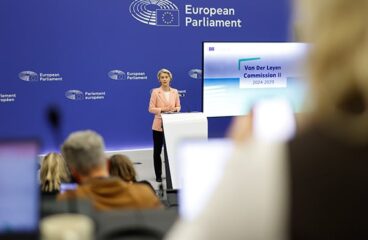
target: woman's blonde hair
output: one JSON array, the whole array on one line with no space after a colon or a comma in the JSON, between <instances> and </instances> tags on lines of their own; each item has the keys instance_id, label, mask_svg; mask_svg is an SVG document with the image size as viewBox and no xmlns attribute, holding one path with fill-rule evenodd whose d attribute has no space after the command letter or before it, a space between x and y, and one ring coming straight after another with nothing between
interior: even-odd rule
<instances>
[{"instance_id":1,"label":"woman's blonde hair","mask_svg":"<svg viewBox=\"0 0 368 240\"><path fill-rule=\"evenodd\" d=\"M51 192L55 191L60 190L60 185L62 181L69 181L70 177L69 171L63 158L61 154L57 153L48 153L43 159L41 163L40 175L41 185L41 190L44 192Z\"/></svg>"},{"instance_id":2,"label":"woman's blonde hair","mask_svg":"<svg viewBox=\"0 0 368 240\"><path fill-rule=\"evenodd\" d=\"M309 64L311 95L315 111L315 118L324 122L335 132L344 137L355 142L368 142L368 113L367 109L368 105L368 0L357 0L353 2L344 0L299 0L299 6L303 11L302 19L299 20L301 25L303 39L312 42Z\"/></svg>"},{"instance_id":3,"label":"woman's blonde hair","mask_svg":"<svg viewBox=\"0 0 368 240\"><path fill-rule=\"evenodd\" d=\"M110 157L110 175L118 177L127 182L136 182L136 177L137 175L135 170L133 164L127 156L121 154L117 154Z\"/></svg>"},{"instance_id":4,"label":"woman's blonde hair","mask_svg":"<svg viewBox=\"0 0 368 240\"><path fill-rule=\"evenodd\" d=\"M165 73L169 75L171 81L173 78L172 73L167 69L163 69L165 68L161 69L160 69L157 74L157 78L160 79L160 75L163 73Z\"/></svg>"}]
</instances>

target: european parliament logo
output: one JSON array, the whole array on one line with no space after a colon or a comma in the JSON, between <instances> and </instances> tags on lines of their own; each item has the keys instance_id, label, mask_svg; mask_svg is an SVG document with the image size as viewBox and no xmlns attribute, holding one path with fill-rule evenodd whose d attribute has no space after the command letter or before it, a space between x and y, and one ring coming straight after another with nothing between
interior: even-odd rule
<instances>
[{"instance_id":1,"label":"european parliament logo","mask_svg":"<svg viewBox=\"0 0 368 240\"><path fill-rule=\"evenodd\" d=\"M179 11L177 6L173 3L168 0L134 0L131 4L129 8L130 13L135 19L145 24L157 26L172 26L176 27L180 25L179 18Z\"/></svg>"},{"instance_id":2,"label":"european parliament logo","mask_svg":"<svg viewBox=\"0 0 368 240\"><path fill-rule=\"evenodd\" d=\"M76 90L69 90L65 92L65 97L71 100L84 100L85 96L84 98L84 93L82 91Z\"/></svg>"},{"instance_id":3,"label":"european parliament logo","mask_svg":"<svg viewBox=\"0 0 368 240\"><path fill-rule=\"evenodd\" d=\"M194 79L202 79L202 70L200 69L191 69L188 73L189 76Z\"/></svg>"},{"instance_id":4,"label":"european parliament logo","mask_svg":"<svg viewBox=\"0 0 368 240\"><path fill-rule=\"evenodd\" d=\"M39 78L38 74L32 71L23 71L19 73L18 76L21 80L25 81L30 82L38 81L39 79Z\"/></svg>"},{"instance_id":5,"label":"european parliament logo","mask_svg":"<svg viewBox=\"0 0 368 240\"><path fill-rule=\"evenodd\" d=\"M113 80L126 80L126 76L125 72L124 72L120 70L113 70L108 72L108 76Z\"/></svg>"}]
</instances>

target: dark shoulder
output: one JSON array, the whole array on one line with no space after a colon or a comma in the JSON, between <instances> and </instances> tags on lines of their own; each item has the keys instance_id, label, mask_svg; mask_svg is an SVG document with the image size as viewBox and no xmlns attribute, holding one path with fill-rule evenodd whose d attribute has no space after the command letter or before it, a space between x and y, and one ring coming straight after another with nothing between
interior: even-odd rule
<instances>
[{"instance_id":1,"label":"dark shoulder","mask_svg":"<svg viewBox=\"0 0 368 240\"><path fill-rule=\"evenodd\" d=\"M41 191L41 197L47 197L45 198L55 197L59 194L59 190L55 190L50 192L45 191Z\"/></svg>"}]
</instances>

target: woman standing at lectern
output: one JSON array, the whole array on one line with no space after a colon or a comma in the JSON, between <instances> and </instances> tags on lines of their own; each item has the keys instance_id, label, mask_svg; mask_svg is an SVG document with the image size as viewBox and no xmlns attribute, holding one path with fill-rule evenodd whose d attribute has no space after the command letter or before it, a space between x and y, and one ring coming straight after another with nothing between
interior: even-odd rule
<instances>
[{"instance_id":1,"label":"woman standing at lectern","mask_svg":"<svg viewBox=\"0 0 368 240\"><path fill-rule=\"evenodd\" d=\"M161 86L152 90L149 106L149 112L155 114L152 127L153 133L153 139L154 147L153 151L154 167L156 179L157 182L162 182L162 165L161 154L164 141L164 136L163 132L162 123L161 113L166 113L179 112L181 107L180 106L180 101L178 92L176 89L169 87L172 80L172 74L169 70L165 69L158 70L157 77Z\"/></svg>"}]
</instances>

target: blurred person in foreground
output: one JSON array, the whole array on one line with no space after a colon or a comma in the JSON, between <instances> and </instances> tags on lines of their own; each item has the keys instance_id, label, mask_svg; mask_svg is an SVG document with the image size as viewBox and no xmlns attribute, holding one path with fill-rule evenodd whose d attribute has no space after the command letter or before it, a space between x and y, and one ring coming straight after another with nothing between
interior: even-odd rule
<instances>
[{"instance_id":1,"label":"blurred person in foreground","mask_svg":"<svg viewBox=\"0 0 368 240\"><path fill-rule=\"evenodd\" d=\"M118 177L122 179L124 181L130 183L135 183L144 184L150 187L153 192L155 192L154 188L152 186L148 181L144 180L138 181L137 178L137 174L133 164L129 158L125 155L121 154L113 154L109 159L109 172L111 176Z\"/></svg>"},{"instance_id":2,"label":"blurred person in foreground","mask_svg":"<svg viewBox=\"0 0 368 240\"><path fill-rule=\"evenodd\" d=\"M76 198L84 198L89 199L97 210L130 209L135 209L156 208L162 206L159 200L155 195L147 186L140 184L130 184L118 178L109 176L107 161L104 152L104 142L102 137L94 131L87 130L85 131L78 131L70 134L62 146L62 153L70 168L73 175L80 184L75 191L68 191L58 196L58 200L64 200Z\"/></svg>"},{"instance_id":3,"label":"blurred person in foreground","mask_svg":"<svg viewBox=\"0 0 368 240\"><path fill-rule=\"evenodd\" d=\"M41 189L42 197L48 197L50 196L55 197L59 193L62 182L69 182L70 178L70 174L67 166L64 159L61 154L52 152L45 155L41 162L40 175Z\"/></svg>"},{"instance_id":4,"label":"blurred person in foreground","mask_svg":"<svg viewBox=\"0 0 368 240\"><path fill-rule=\"evenodd\" d=\"M306 40L312 43L309 59L310 91L309 100L314 110L310 114L310 124L293 139L286 143L274 142L259 142L245 134L235 134L237 149L229 161L222 179L207 206L198 217L192 220L181 220L167 237L171 239L314 239L368 239L367 220L368 183L367 179L368 159L368 6L368 0L359 0L352 2L344 0L303 0L299 3L302 10L301 29ZM237 128L246 129L252 125L245 119L236 120Z\"/></svg>"}]
</instances>

